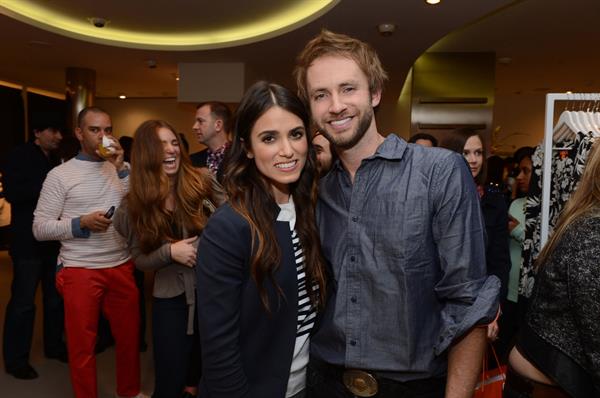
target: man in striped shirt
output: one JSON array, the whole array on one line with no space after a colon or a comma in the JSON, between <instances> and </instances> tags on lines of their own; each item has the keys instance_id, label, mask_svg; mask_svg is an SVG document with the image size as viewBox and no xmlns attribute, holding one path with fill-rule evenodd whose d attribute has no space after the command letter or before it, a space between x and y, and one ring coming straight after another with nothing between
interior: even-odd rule
<instances>
[{"instance_id":1,"label":"man in striped shirt","mask_svg":"<svg viewBox=\"0 0 600 398\"><path fill-rule=\"evenodd\" d=\"M94 351L100 310L109 321L116 341L117 394L121 397L140 397L139 326L138 293L132 273L134 268L126 242L113 228L108 210L112 207L118 207L127 190L129 173L128 164L123 161L123 151L116 139L112 139L111 149L106 157L100 156L99 147L104 137L112 138L112 125L110 116L100 108L90 107L80 111L75 135L80 142L81 148L77 156L52 170L45 180L34 215L33 232L37 240L60 240L59 269L56 278L57 288L64 298L65 314L65 323L71 380L76 398L97 398L96 365Z\"/></svg>"}]
</instances>

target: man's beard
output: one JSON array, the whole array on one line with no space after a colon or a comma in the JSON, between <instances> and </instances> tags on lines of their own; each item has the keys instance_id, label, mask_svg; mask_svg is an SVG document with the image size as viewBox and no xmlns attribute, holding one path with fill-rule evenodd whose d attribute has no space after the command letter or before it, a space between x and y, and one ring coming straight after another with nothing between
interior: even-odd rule
<instances>
[{"instance_id":1,"label":"man's beard","mask_svg":"<svg viewBox=\"0 0 600 398\"><path fill-rule=\"evenodd\" d=\"M374 115L373 108L369 107L367 111L362 115L356 128L353 133L349 138L345 138L341 136L335 135L331 135L324 126L319 126L319 131L321 131L332 144L338 149L344 150L352 148L362 139L370 126Z\"/></svg>"}]
</instances>

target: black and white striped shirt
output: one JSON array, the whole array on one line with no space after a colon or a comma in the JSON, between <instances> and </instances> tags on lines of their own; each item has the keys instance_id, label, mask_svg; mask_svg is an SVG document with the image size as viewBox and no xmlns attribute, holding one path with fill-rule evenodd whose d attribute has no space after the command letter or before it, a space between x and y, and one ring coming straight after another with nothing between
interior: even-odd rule
<instances>
[{"instance_id":1,"label":"black and white striped shirt","mask_svg":"<svg viewBox=\"0 0 600 398\"><path fill-rule=\"evenodd\" d=\"M309 358L309 342L310 332L315 323L316 311L315 307L312 305L308 296L305 268L305 259L298 235L295 230L296 213L294 204L291 196L288 204L279 204L281 211L277 219L279 221L285 221L289 222L291 237L293 245L296 267L298 283L297 329L294 351L286 393L286 397L290 397L305 389L306 381L306 369ZM316 285L313 289L317 289Z\"/></svg>"},{"instance_id":2,"label":"black and white striped shirt","mask_svg":"<svg viewBox=\"0 0 600 398\"><path fill-rule=\"evenodd\" d=\"M297 334L297 338L301 336L309 334L314 325L316 314L316 310L310 301L306 284L305 259L298 235L294 229L292 232L292 239L294 250L298 281L298 313Z\"/></svg>"}]
</instances>

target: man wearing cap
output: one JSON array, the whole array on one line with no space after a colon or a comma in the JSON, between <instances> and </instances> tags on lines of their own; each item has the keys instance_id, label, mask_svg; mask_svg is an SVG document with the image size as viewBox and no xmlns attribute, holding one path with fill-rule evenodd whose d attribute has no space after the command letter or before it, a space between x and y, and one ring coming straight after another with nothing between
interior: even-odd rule
<instances>
[{"instance_id":1,"label":"man wearing cap","mask_svg":"<svg viewBox=\"0 0 600 398\"><path fill-rule=\"evenodd\" d=\"M46 357L66 362L67 355L63 338L63 303L55 288L55 274L59 245L56 241L38 242L32 234L33 215L45 177L50 170L59 163L54 153L62 139L60 128L60 115L44 114L34 115L32 140L15 148L9 153L3 172L5 196L11 205L11 232L10 253L13 265L13 278L11 288L11 296L6 309L3 340L3 351L6 372L19 379L34 379L39 376L29 362L36 308L34 300L37 287L41 281L44 307L44 352Z\"/></svg>"}]
</instances>

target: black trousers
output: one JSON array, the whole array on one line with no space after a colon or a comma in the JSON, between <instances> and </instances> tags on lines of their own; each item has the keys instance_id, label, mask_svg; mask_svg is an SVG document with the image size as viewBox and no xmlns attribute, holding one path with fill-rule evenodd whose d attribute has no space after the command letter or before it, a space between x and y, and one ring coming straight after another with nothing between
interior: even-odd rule
<instances>
[{"instance_id":1,"label":"black trousers","mask_svg":"<svg viewBox=\"0 0 600 398\"><path fill-rule=\"evenodd\" d=\"M56 261L56 256L36 257L12 255L13 277L11 288L11 297L7 305L4 326L3 344L4 360L6 369L10 370L25 366L29 361L36 309L35 304L35 294L39 283L41 282L43 302L43 330L44 352L46 356L57 357L64 353L66 349L63 338L64 324L64 308L62 299L57 292L55 287Z\"/></svg>"},{"instance_id":2,"label":"black trousers","mask_svg":"<svg viewBox=\"0 0 600 398\"><path fill-rule=\"evenodd\" d=\"M307 398L355 398L354 394L347 390L343 383L342 376L344 369L317 360L311 359L308 366L307 375ZM377 377L379 389L374 398L443 398L445 395L446 378L434 378L404 382L399 382L394 380Z\"/></svg>"},{"instance_id":3,"label":"black trousers","mask_svg":"<svg viewBox=\"0 0 600 398\"><path fill-rule=\"evenodd\" d=\"M187 335L188 309L184 294L173 298L153 298L153 317L152 322L155 372L155 386L153 398L172 398L181 396L185 386L197 386L200 380L201 368L200 348L197 322L194 322L194 335Z\"/></svg>"}]
</instances>

